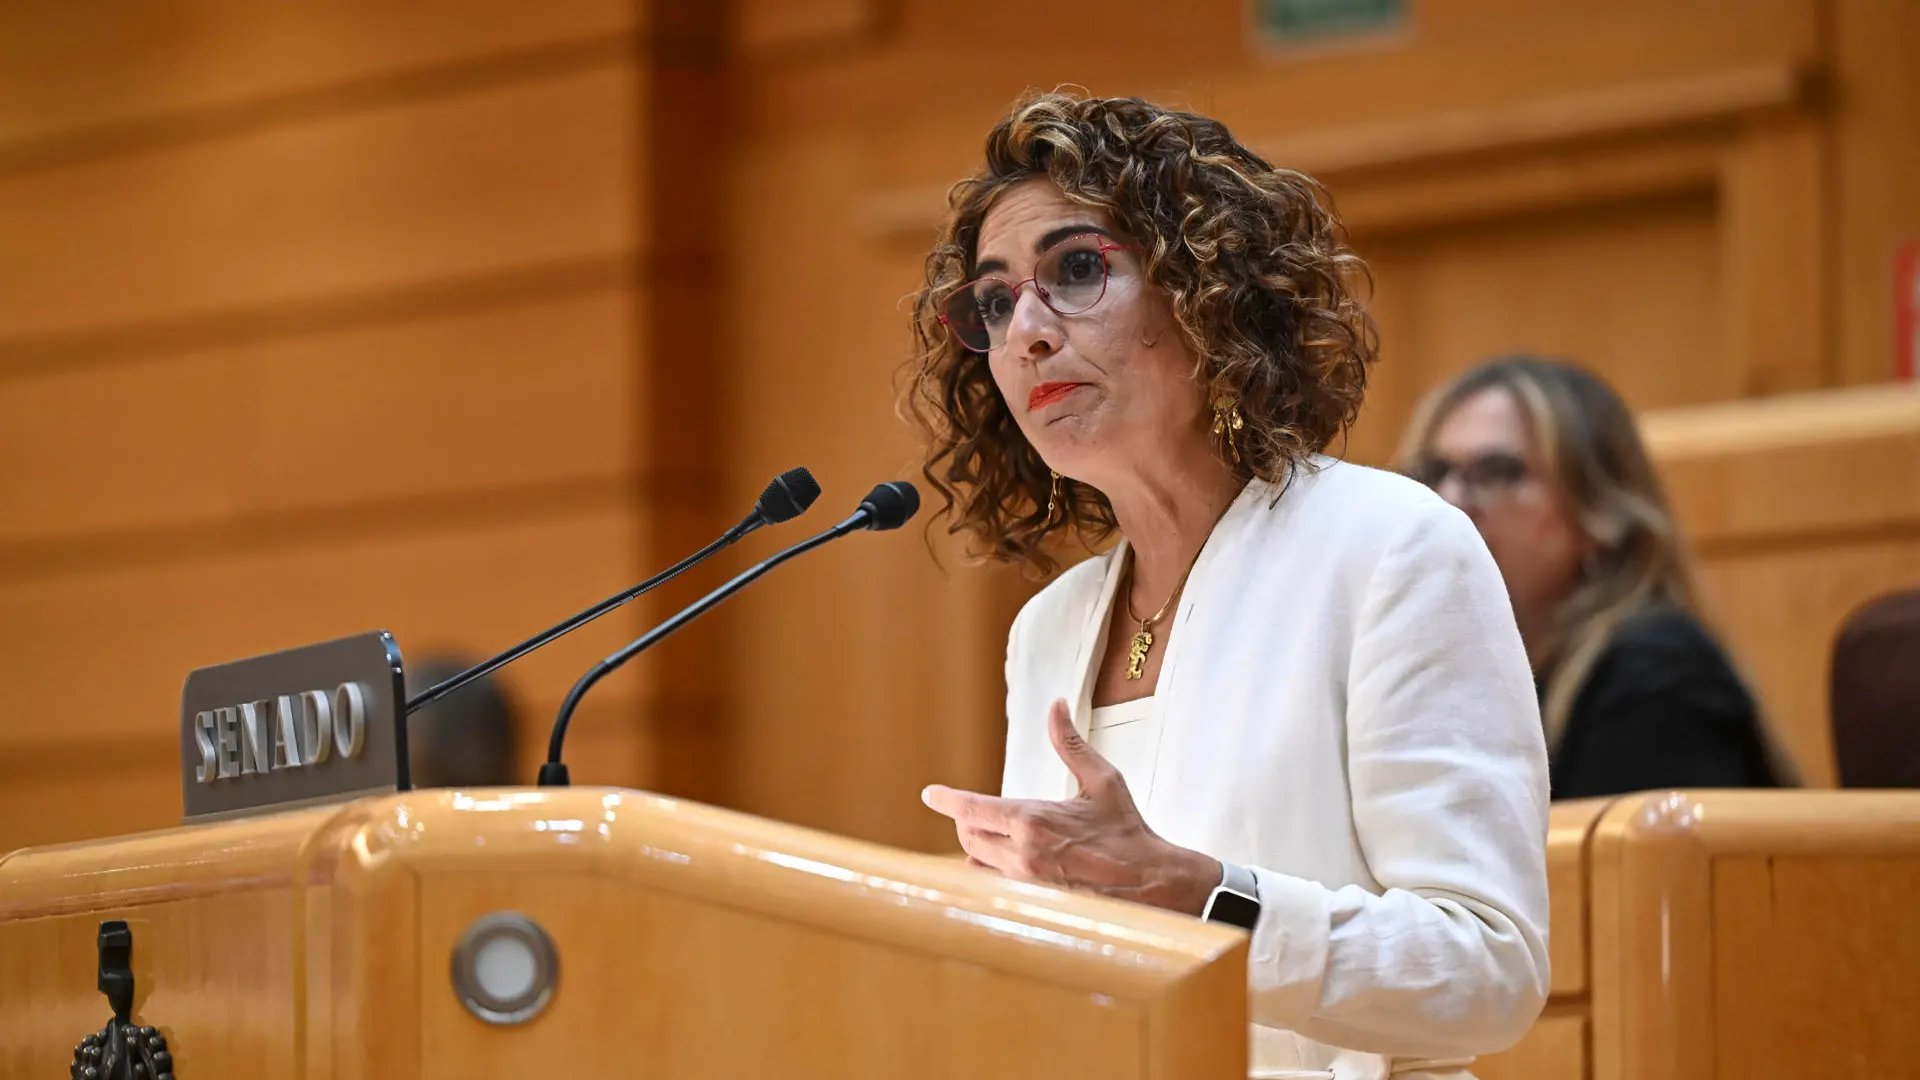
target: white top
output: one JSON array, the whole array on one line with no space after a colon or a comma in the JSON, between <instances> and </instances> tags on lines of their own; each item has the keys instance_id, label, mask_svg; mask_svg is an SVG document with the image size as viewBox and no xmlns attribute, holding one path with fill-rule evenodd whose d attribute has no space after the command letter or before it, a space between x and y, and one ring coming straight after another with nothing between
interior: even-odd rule
<instances>
[{"instance_id":1,"label":"white top","mask_svg":"<svg viewBox=\"0 0 1920 1080\"><path fill-rule=\"evenodd\" d=\"M1145 799L1151 794L1161 728L1154 697L1149 697L1092 709L1087 739L1093 749L1118 769L1136 799Z\"/></svg>"},{"instance_id":2,"label":"white top","mask_svg":"<svg viewBox=\"0 0 1920 1080\"><path fill-rule=\"evenodd\" d=\"M1200 552L1175 615L1154 697L1159 735L1148 790L1133 793L1150 827L1170 841L1253 869L1263 909L1249 951L1253 1075L1325 1075L1354 1080L1453 1068L1516 1043L1537 1016L1547 996L1546 753L1532 677L1500 574L1469 519L1419 484L1394 474L1319 458L1284 490L1256 480L1231 505ZM1126 545L1069 569L1023 607L1010 632L1007 665L1009 727L1003 793L1011 797L1066 799L1078 789L1048 742L1048 704L1063 697L1086 736L1095 674Z\"/></svg>"}]
</instances>

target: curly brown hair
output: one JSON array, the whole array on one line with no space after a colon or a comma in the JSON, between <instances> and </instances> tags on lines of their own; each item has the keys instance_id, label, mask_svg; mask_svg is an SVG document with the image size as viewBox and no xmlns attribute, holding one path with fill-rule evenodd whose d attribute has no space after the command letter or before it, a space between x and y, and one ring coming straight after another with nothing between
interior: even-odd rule
<instances>
[{"instance_id":1,"label":"curly brown hair","mask_svg":"<svg viewBox=\"0 0 1920 1080\"><path fill-rule=\"evenodd\" d=\"M952 290L974 277L980 229L999 195L1026 180L1045 177L1074 202L1103 211L1143 254L1147 278L1171 297L1174 318L1198 362L1194 377L1207 385L1207 400L1237 403L1245 425L1218 448L1241 475L1286 484L1294 469L1338 438L1355 419L1377 351L1377 331L1364 303L1371 280L1320 184L1298 172L1275 168L1238 142L1217 120L1167 109L1137 98L1086 98L1055 92L1026 98L993 128L986 141L986 168L950 190L947 216L914 303L912 377L902 409L928 436L924 475L944 499L949 533L971 533L987 557L1049 573L1055 565L1044 548L1062 530L1089 541L1105 538L1117 527L1110 503L1088 484L1063 483L1063 514L1047 514L1051 472L1024 436L993 380L986 355L964 348L939 321L940 304Z\"/></svg>"}]
</instances>

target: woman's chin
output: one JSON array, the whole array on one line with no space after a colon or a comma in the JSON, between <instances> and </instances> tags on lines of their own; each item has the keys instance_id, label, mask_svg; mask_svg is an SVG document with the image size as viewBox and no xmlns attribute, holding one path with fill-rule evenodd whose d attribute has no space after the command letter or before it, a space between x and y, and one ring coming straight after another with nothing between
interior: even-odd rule
<instances>
[{"instance_id":1,"label":"woman's chin","mask_svg":"<svg viewBox=\"0 0 1920 1080\"><path fill-rule=\"evenodd\" d=\"M1030 439L1050 466L1064 474L1077 475L1082 466L1099 460L1102 456L1101 448L1106 444L1096 424L1089 423L1087 418L1077 414L1066 414L1046 421L1030 434Z\"/></svg>"}]
</instances>

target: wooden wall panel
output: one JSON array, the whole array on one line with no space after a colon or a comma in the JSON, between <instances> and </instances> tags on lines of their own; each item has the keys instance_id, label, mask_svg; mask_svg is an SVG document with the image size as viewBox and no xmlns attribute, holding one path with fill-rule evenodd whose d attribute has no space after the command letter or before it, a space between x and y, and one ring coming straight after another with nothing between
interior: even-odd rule
<instances>
[{"instance_id":1,"label":"wooden wall panel","mask_svg":"<svg viewBox=\"0 0 1920 1080\"><path fill-rule=\"evenodd\" d=\"M1731 393L1716 330L1720 299L1715 209L1709 197L1697 195L1623 202L1358 240L1375 273L1382 344L1381 360L1347 456L1376 464L1391 456L1414 405L1428 388L1494 354L1524 350L1575 358L1601 371L1639 408L1717 400Z\"/></svg>"},{"instance_id":2,"label":"wooden wall panel","mask_svg":"<svg viewBox=\"0 0 1920 1080\"><path fill-rule=\"evenodd\" d=\"M1810 117L1798 116L1780 121L1757 123L1731 151L1722 191L1721 242L1723 295L1720 337L1724 366L1734 381L1719 396L1730 398L1755 397L1831 385L1828 268L1822 237L1831 227L1820 215L1827 205L1823 130Z\"/></svg>"},{"instance_id":3,"label":"wooden wall panel","mask_svg":"<svg viewBox=\"0 0 1920 1080\"><path fill-rule=\"evenodd\" d=\"M1709 0L1634 0L1598 8L1570 1L1464 0L1418 6L1415 33L1363 48L1269 54L1254 47L1246 30L1248 6L1241 0L1212 0L1183 7L1177 18L1150 0L1107 3L1096 26L1074 7L1040 8L1010 0L986 0L967 9L964 24L941 5L899 4L894 29L882 47L828 64L773 67L746 86L747 122L755 132L772 133L798 126L858 129L874 124L873 95L882 86L914 126L928 134L952 122L977 134L950 148L928 181L965 169L978 156L979 138L1012 98L1031 87L1073 83L1103 94L1138 93L1198 108L1244 128L1246 134L1348 125L1448 108L1481 107L1558 91L1632 83L1816 54L1820 46L1819 8L1812 0L1763 0L1735 5ZM1018 25L1020 32L994 38L989 48L969 28ZM964 80L937 76L963 66Z\"/></svg>"},{"instance_id":4,"label":"wooden wall panel","mask_svg":"<svg viewBox=\"0 0 1920 1080\"><path fill-rule=\"evenodd\" d=\"M200 558L130 562L0 584L0 649L8 658L10 677L0 692L0 713L19 734L43 739L53 724L64 738L108 737L173 722L184 675L200 666L373 629L391 629L405 654L442 646L491 654L633 582L623 568L643 556L637 516L617 490L568 512L551 512L529 521L449 521L406 528L398 522L362 521L363 532L318 533L253 549L241 545ZM627 608L520 662L515 681L563 689L597 659L640 631L634 612ZM596 694L639 696L643 666L609 678Z\"/></svg>"},{"instance_id":5,"label":"wooden wall panel","mask_svg":"<svg viewBox=\"0 0 1920 1080\"><path fill-rule=\"evenodd\" d=\"M234 474L236 457L256 419L234 408L244 374L233 355L212 355L128 368L54 370L0 379L0 460L19 464L0 487L0 535L10 540L179 523L233 515L241 504Z\"/></svg>"},{"instance_id":6,"label":"wooden wall panel","mask_svg":"<svg viewBox=\"0 0 1920 1080\"><path fill-rule=\"evenodd\" d=\"M640 310L630 288L614 288L526 306L500 307L339 342L309 337L282 355L260 358L260 379L248 408L263 422L248 494L263 507L277 510L369 499L527 486L611 478L640 483L651 463L641 458L647 425L644 370L635 361L641 335ZM267 419L293 416L304 409L316 414L307 436Z\"/></svg>"},{"instance_id":7,"label":"wooden wall panel","mask_svg":"<svg viewBox=\"0 0 1920 1080\"><path fill-rule=\"evenodd\" d=\"M1886 536L1920 520L1920 388L1895 383L1734 403L1648 412L1639 419L1643 437L1660 466L1667 491L1691 538L1709 555L1789 546L1807 539Z\"/></svg>"},{"instance_id":8,"label":"wooden wall panel","mask_svg":"<svg viewBox=\"0 0 1920 1080\"><path fill-rule=\"evenodd\" d=\"M0 460L36 463L0 485L0 541L53 540L160 527L240 523L246 516L269 512L310 511L370 502L632 478L638 470L641 373L633 361L639 313L627 286L612 285L590 292L368 326L345 327L122 364L68 367L0 378Z\"/></svg>"},{"instance_id":9,"label":"wooden wall panel","mask_svg":"<svg viewBox=\"0 0 1920 1080\"><path fill-rule=\"evenodd\" d=\"M1839 375L1850 384L1886 379L1893 370L1894 342L1891 274L1893 254L1901 243L1920 243L1920 122L1920 68L1914 43L1920 40L1920 6L1905 0L1830 0L1835 108L1832 120L1833 232L1829 251L1835 265L1836 346Z\"/></svg>"},{"instance_id":10,"label":"wooden wall panel","mask_svg":"<svg viewBox=\"0 0 1920 1080\"><path fill-rule=\"evenodd\" d=\"M265 100L477 60L500 60L584 39L643 31L648 5L627 0L573 0L565 4L531 5L512 0L444 0L396 5L364 0L289 5L238 3L228 0L164 0L121 9L82 5L7 6L0 14L0 145L71 139L75 132L164 115Z\"/></svg>"},{"instance_id":11,"label":"wooden wall panel","mask_svg":"<svg viewBox=\"0 0 1920 1080\"><path fill-rule=\"evenodd\" d=\"M632 255L643 242L635 195L643 185L632 119L645 105L635 71L616 61L608 66L340 115L144 153L0 177L0 245L20 259L0 293L0 366L11 350L7 339L196 315L343 293L366 293L453 275L475 275L592 257Z\"/></svg>"},{"instance_id":12,"label":"wooden wall panel","mask_svg":"<svg viewBox=\"0 0 1920 1080\"><path fill-rule=\"evenodd\" d=\"M733 0L728 43L744 54L748 62L762 63L826 49L842 49L859 44L877 31L882 20L882 0Z\"/></svg>"},{"instance_id":13,"label":"wooden wall panel","mask_svg":"<svg viewBox=\"0 0 1920 1080\"><path fill-rule=\"evenodd\" d=\"M1274 56L1270 62L1235 65L1214 80L1207 105L1223 114L1265 114L1267 131L1344 127L1438 112L1490 109L1555 95L1636 86L1778 62L1798 63L1817 57L1821 46L1819 7L1813 0L1771 0L1733 5L1704 0L1676 3L1642 0L1596 8L1569 0L1541 4L1520 0L1467 0L1421 7L1415 34L1401 46L1351 51L1327 50L1316 56ZM1312 101L1313 107L1287 110L1275 108L1275 100ZM1340 86L1338 95L1323 92L1331 82Z\"/></svg>"},{"instance_id":14,"label":"wooden wall panel","mask_svg":"<svg viewBox=\"0 0 1920 1080\"><path fill-rule=\"evenodd\" d=\"M9 759L1 759L0 813L7 815L0 825L0 850L12 851L22 847L74 841L164 828L179 824L182 807L181 781L177 751L167 756L165 742L150 738L109 742L115 763L108 768L99 750L89 754L74 742L61 747L65 755L91 759L89 768L51 767L45 753L31 757L13 750Z\"/></svg>"},{"instance_id":15,"label":"wooden wall panel","mask_svg":"<svg viewBox=\"0 0 1920 1080\"><path fill-rule=\"evenodd\" d=\"M1708 609L1805 775L1815 785L1833 784L1828 678L1833 640L1845 616L1861 603L1889 591L1920 584L1920 390L1890 386L1780 397L1756 402L1650 412L1642 427L1682 525L1697 547Z\"/></svg>"},{"instance_id":16,"label":"wooden wall panel","mask_svg":"<svg viewBox=\"0 0 1920 1080\"><path fill-rule=\"evenodd\" d=\"M700 549L738 521L760 491L740 501L721 501L723 462L737 449L724 389L734 375L721 346L728 324L751 317L753 309L726 305L720 291L723 239L730 229L722 210L725 164L730 158L733 81L725 67L725 31L731 3L657 5L643 60L651 83L647 97L666 106L648 111L642 124L651 177L636 199L652 236L653 266L644 300L650 311L642 354L650 359L646 408L657 419L642 432L645 458L685 496L647 519L646 547L669 560ZM656 717L657 765L640 783L680 797L713 801L722 783L725 709L720 671L727 651L723 622L709 616L677 633L648 658L660 675L661 713ZM656 619L663 619L706 592L695 576L663 587L643 602Z\"/></svg>"},{"instance_id":17,"label":"wooden wall panel","mask_svg":"<svg viewBox=\"0 0 1920 1080\"><path fill-rule=\"evenodd\" d=\"M645 204L651 187L649 3L597 0L548 8L495 2L388 5L332 0L280 9L215 0L167 0L131 14L51 7L0 12L0 245L0 448L10 475L0 494L0 780L0 846L163 824L177 814L176 729L180 683L193 667L381 626L393 630L412 661L445 651L486 656L638 579L661 525L689 514L686 485L662 472L653 389L643 362L652 341ZM608 681L583 710L574 759L583 782L637 783L654 767L651 685L644 665ZM501 675L531 722L544 722L584 667L635 634L650 611L639 603ZM92 779L103 744L139 764L117 786ZM527 773L545 732L520 732Z\"/></svg>"},{"instance_id":18,"label":"wooden wall panel","mask_svg":"<svg viewBox=\"0 0 1920 1080\"><path fill-rule=\"evenodd\" d=\"M1348 178L1336 174L1328 180L1337 211L1356 238L1388 238L1438 229L1460 231L1470 223L1519 219L1551 219L1556 212L1579 211L1702 195L1715 191L1723 170L1725 151L1715 140L1701 140L1696 133L1670 133L1634 138L1630 150L1604 138L1529 152L1475 153L1470 163L1457 158L1434 162L1417 161Z\"/></svg>"}]
</instances>

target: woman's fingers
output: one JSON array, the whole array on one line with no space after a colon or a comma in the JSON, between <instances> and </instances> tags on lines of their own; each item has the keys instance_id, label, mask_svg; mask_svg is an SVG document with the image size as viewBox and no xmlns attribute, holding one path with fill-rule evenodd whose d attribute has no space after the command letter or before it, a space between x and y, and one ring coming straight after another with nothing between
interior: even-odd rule
<instances>
[{"instance_id":1,"label":"woman's fingers","mask_svg":"<svg viewBox=\"0 0 1920 1080\"><path fill-rule=\"evenodd\" d=\"M1028 810L1028 801L1005 799L952 788L942 785L932 785L922 790L922 800L928 807L966 827L1005 834L1016 833Z\"/></svg>"},{"instance_id":2,"label":"woman's fingers","mask_svg":"<svg viewBox=\"0 0 1920 1080\"><path fill-rule=\"evenodd\" d=\"M1004 875L1008 874L1015 862L1012 842L1006 836L960 826L956 831L962 847L971 862Z\"/></svg>"}]
</instances>

